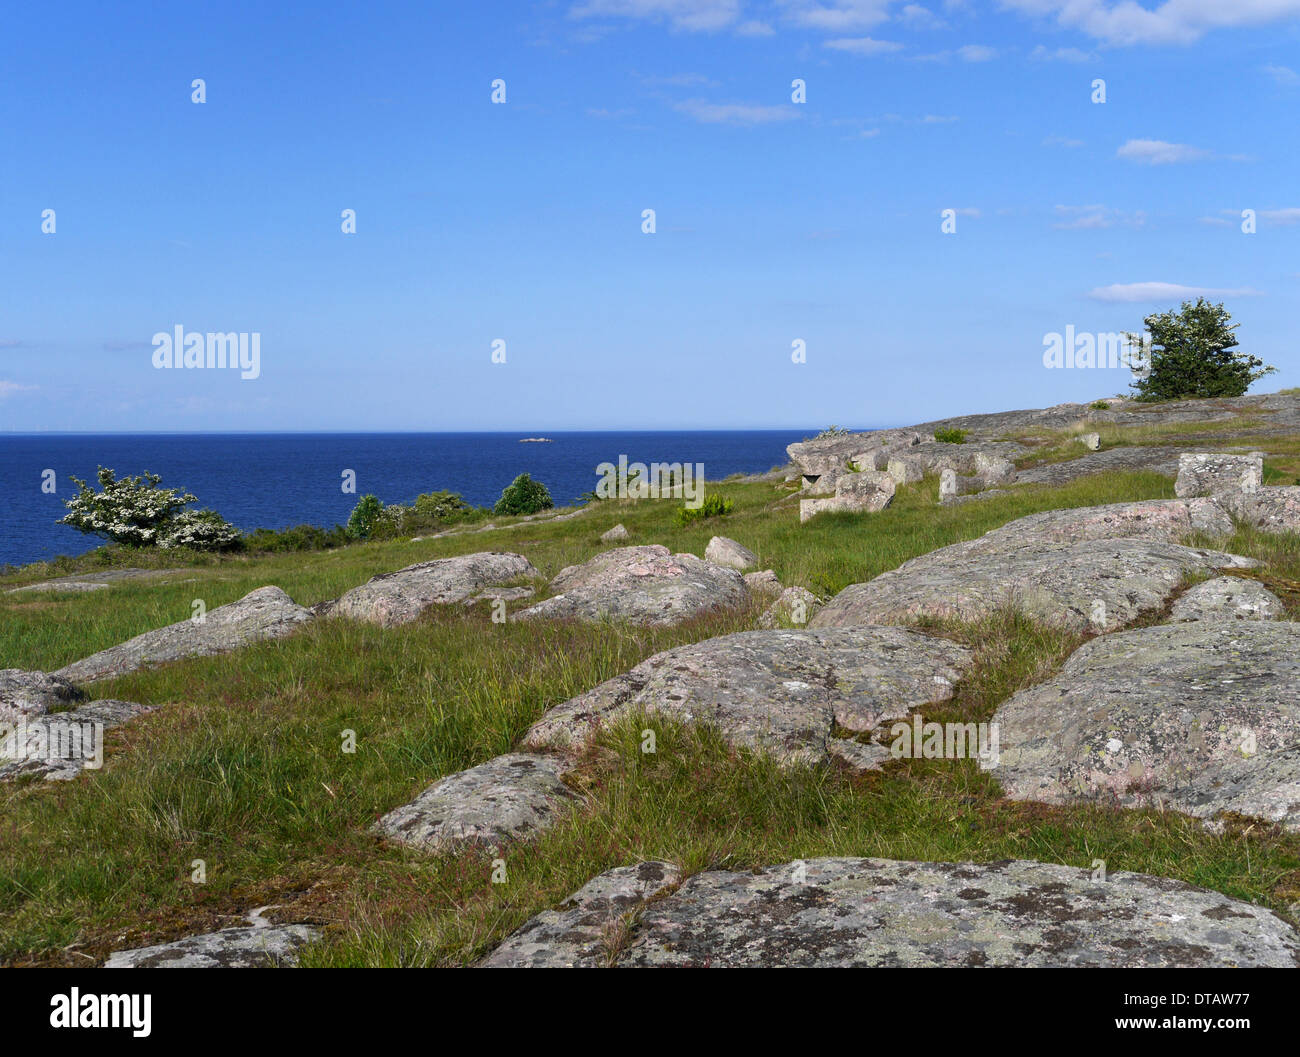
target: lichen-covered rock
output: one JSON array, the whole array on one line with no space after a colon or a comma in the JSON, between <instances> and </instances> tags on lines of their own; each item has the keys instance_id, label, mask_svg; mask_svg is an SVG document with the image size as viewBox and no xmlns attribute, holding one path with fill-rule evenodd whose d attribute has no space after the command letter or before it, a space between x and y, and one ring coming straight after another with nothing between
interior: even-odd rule
<instances>
[{"instance_id":1,"label":"lichen-covered rock","mask_svg":"<svg viewBox=\"0 0 1300 1057\"><path fill-rule=\"evenodd\" d=\"M1202 620L1279 620L1285 616L1285 607L1279 598L1256 581L1237 577L1218 577L1192 587L1179 598L1171 608L1170 619L1171 623Z\"/></svg>"},{"instance_id":2,"label":"lichen-covered rock","mask_svg":"<svg viewBox=\"0 0 1300 1057\"><path fill-rule=\"evenodd\" d=\"M1300 533L1300 486L1263 486L1252 493L1222 494L1216 498L1234 514L1259 530L1271 533Z\"/></svg>"},{"instance_id":3,"label":"lichen-covered rock","mask_svg":"<svg viewBox=\"0 0 1300 1057\"><path fill-rule=\"evenodd\" d=\"M1206 820L1227 812L1265 819L1292 830L1300 830L1300 624L1233 620L1154 626L1097 638L1076 651L1053 680L1015 694L995 713L1000 735L1000 758L994 773L1010 798L1058 804L1092 800L1130 807L1158 805Z\"/></svg>"},{"instance_id":4,"label":"lichen-covered rock","mask_svg":"<svg viewBox=\"0 0 1300 1057\"><path fill-rule=\"evenodd\" d=\"M86 698L85 692L65 680L42 672L11 668L0 670L0 721L21 715L34 716L43 714L54 708L64 708Z\"/></svg>"},{"instance_id":5,"label":"lichen-covered rock","mask_svg":"<svg viewBox=\"0 0 1300 1057\"><path fill-rule=\"evenodd\" d=\"M908 484L918 482L923 478L925 470L924 461L919 458L900 455L889 458L884 469L899 484Z\"/></svg>"},{"instance_id":6,"label":"lichen-covered rock","mask_svg":"<svg viewBox=\"0 0 1300 1057\"><path fill-rule=\"evenodd\" d=\"M803 523L819 513L832 512L849 512L853 513L878 512L891 505L896 489L896 482L888 473L872 470L842 474L836 479L834 498L800 500L800 519Z\"/></svg>"},{"instance_id":7,"label":"lichen-covered rock","mask_svg":"<svg viewBox=\"0 0 1300 1057\"><path fill-rule=\"evenodd\" d=\"M658 653L630 670L552 709L526 734L525 743L534 748L579 748L598 725L638 709L714 726L733 745L770 752L783 761L825 761L836 727L867 732L886 720L901 718L919 707L948 699L960 674L970 663L970 651L954 643L902 628L861 627L835 630L754 631L723 636Z\"/></svg>"},{"instance_id":8,"label":"lichen-covered rock","mask_svg":"<svg viewBox=\"0 0 1300 1057\"><path fill-rule=\"evenodd\" d=\"M785 589L766 611L759 617L758 624L760 628L772 628L794 626L806 626L812 615L821 604L816 596L805 588L796 586Z\"/></svg>"},{"instance_id":9,"label":"lichen-covered rock","mask_svg":"<svg viewBox=\"0 0 1300 1057\"><path fill-rule=\"evenodd\" d=\"M511 620L547 618L608 619L655 625L672 625L713 609L743 606L750 597L740 572L683 553L675 555L659 544L612 549L581 564L563 569L550 584L556 595L510 616Z\"/></svg>"},{"instance_id":10,"label":"lichen-covered rock","mask_svg":"<svg viewBox=\"0 0 1300 1057\"><path fill-rule=\"evenodd\" d=\"M1258 562L1229 554L1154 541L1123 538L1072 543L1026 542L1019 551L996 550L989 554L957 544L914 559L866 583L847 586L813 617L810 626L823 628L907 622L921 616L974 620L1008 605L1041 622L1076 630L1111 630L1126 625L1143 613L1159 610L1181 585L1186 574L1228 568L1251 568Z\"/></svg>"},{"instance_id":11,"label":"lichen-covered rock","mask_svg":"<svg viewBox=\"0 0 1300 1057\"><path fill-rule=\"evenodd\" d=\"M757 555L737 542L726 537L714 536L707 545L704 556L706 561L732 568L742 572L753 569L758 563Z\"/></svg>"},{"instance_id":12,"label":"lichen-covered rock","mask_svg":"<svg viewBox=\"0 0 1300 1057\"><path fill-rule=\"evenodd\" d=\"M318 608L320 614L354 619L387 627L413 622L432 606L460 603L490 585L497 585L519 577L541 575L523 555L505 552L480 552L472 554L414 564L392 573L382 574L349 591L333 602Z\"/></svg>"},{"instance_id":13,"label":"lichen-covered rock","mask_svg":"<svg viewBox=\"0 0 1300 1057\"><path fill-rule=\"evenodd\" d=\"M570 896L558 909L541 912L511 935L480 964L484 967L603 967L609 965L617 952L619 941L629 924L627 917L641 908L647 900L678 883L681 871L674 865L657 860L626 867L619 867L599 875Z\"/></svg>"},{"instance_id":14,"label":"lichen-covered rock","mask_svg":"<svg viewBox=\"0 0 1300 1057\"><path fill-rule=\"evenodd\" d=\"M629 538L629 533L623 524L619 523L613 527L600 535L601 542L614 542L624 540Z\"/></svg>"},{"instance_id":15,"label":"lichen-covered rock","mask_svg":"<svg viewBox=\"0 0 1300 1057\"><path fill-rule=\"evenodd\" d=\"M269 586L254 590L239 600L207 612L201 622L189 619L146 633L66 666L52 674L75 683L86 683L189 657L214 655L234 650L254 642L278 638L291 634L312 617L310 611L298 605L279 587Z\"/></svg>"},{"instance_id":16,"label":"lichen-covered rock","mask_svg":"<svg viewBox=\"0 0 1300 1057\"><path fill-rule=\"evenodd\" d=\"M746 586L750 593L756 596L767 595L779 595L783 588L778 578L773 570L764 570L744 574L743 579Z\"/></svg>"},{"instance_id":17,"label":"lichen-covered rock","mask_svg":"<svg viewBox=\"0 0 1300 1057\"><path fill-rule=\"evenodd\" d=\"M466 599L464 605L469 606L481 602L503 602L518 601L531 597L535 594L535 589L527 586L520 586L516 587L490 587Z\"/></svg>"},{"instance_id":18,"label":"lichen-covered rock","mask_svg":"<svg viewBox=\"0 0 1300 1057\"><path fill-rule=\"evenodd\" d=\"M553 823L578 797L563 783L564 762L556 756L511 753L438 780L411 802L386 814L374 825L377 832L400 843L427 852L436 852L453 843L470 842L492 845L531 837Z\"/></svg>"},{"instance_id":19,"label":"lichen-covered rock","mask_svg":"<svg viewBox=\"0 0 1300 1057\"><path fill-rule=\"evenodd\" d=\"M1016 519L973 540L963 542L944 549L950 553L979 554L1016 552L1027 546L1053 542L1074 542L1123 538L1179 542L1197 531L1211 536L1229 535L1233 530L1232 518L1210 498L1186 500L1157 500L1045 511Z\"/></svg>"},{"instance_id":20,"label":"lichen-covered rock","mask_svg":"<svg viewBox=\"0 0 1300 1057\"><path fill-rule=\"evenodd\" d=\"M1020 484L1033 483L1061 485L1091 474L1116 471L1153 472L1172 477L1178 472L1178 452L1167 447L1153 446L1121 446L1104 450L1088 451L1077 458L1040 465L1018 471L1016 479Z\"/></svg>"},{"instance_id":21,"label":"lichen-covered rock","mask_svg":"<svg viewBox=\"0 0 1300 1057\"><path fill-rule=\"evenodd\" d=\"M1185 498L1238 493L1250 494L1258 490L1262 485L1263 455L1259 452L1243 455L1215 452L1211 453L1185 453L1180 456L1178 472L1175 484L1175 495Z\"/></svg>"},{"instance_id":22,"label":"lichen-covered rock","mask_svg":"<svg viewBox=\"0 0 1300 1057\"><path fill-rule=\"evenodd\" d=\"M129 702L103 699L80 705L66 711L43 715L23 716L13 720L0 721L0 782L29 781L67 781L73 779L84 769L98 769L103 763L103 731L117 726L137 716L153 711L153 707Z\"/></svg>"},{"instance_id":23,"label":"lichen-covered rock","mask_svg":"<svg viewBox=\"0 0 1300 1057\"><path fill-rule=\"evenodd\" d=\"M754 872L709 871L693 875L672 892L636 905L630 901L617 905L625 923L615 953L594 939L602 915L597 910L571 937L561 911L535 917L499 949L501 964L613 964L620 967L1011 967L1295 967L1300 964L1300 939L1294 929L1271 911L1174 880L1120 871L1095 880L1089 870L1030 861L939 863L847 858L819 858L773 866ZM620 883L611 871L581 890ZM562 945L562 957L546 958L546 943Z\"/></svg>"},{"instance_id":24,"label":"lichen-covered rock","mask_svg":"<svg viewBox=\"0 0 1300 1057\"><path fill-rule=\"evenodd\" d=\"M235 968L286 967L296 965L301 948L320 938L321 930L308 924L239 927L188 937L170 943L112 953L104 964L104 968Z\"/></svg>"}]
</instances>

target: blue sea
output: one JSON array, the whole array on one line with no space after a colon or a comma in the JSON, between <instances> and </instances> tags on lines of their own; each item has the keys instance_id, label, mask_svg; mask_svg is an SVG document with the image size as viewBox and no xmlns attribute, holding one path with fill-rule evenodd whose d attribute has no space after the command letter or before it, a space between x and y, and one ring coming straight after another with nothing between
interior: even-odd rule
<instances>
[{"instance_id":1,"label":"blue sea","mask_svg":"<svg viewBox=\"0 0 1300 1057\"><path fill-rule=\"evenodd\" d=\"M88 551L101 542L55 522L66 513L62 500L76 494L73 476L93 482L97 466L112 467L120 476L148 471L161 475L163 485L196 494L199 506L216 510L241 529L278 528L307 523L325 527L345 523L359 495L371 492L387 503L409 503L420 493L444 489L458 492L475 505L492 505L516 475L525 471L548 486L557 506L569 505L596 486L595 466L627 456L628 461L702 463L706 477L714 481L733 473L762 472L787 461L785 446L818 432L811 430L659 432L567 432L546 434L551 443L520 443L527 433L249 434L0 434L0 564L19 564ZM356 471L356 494L345 494L341 488L344 470ZM44 471L53 469L56 493L41 491Z\"/></svg>"}]
</instances>

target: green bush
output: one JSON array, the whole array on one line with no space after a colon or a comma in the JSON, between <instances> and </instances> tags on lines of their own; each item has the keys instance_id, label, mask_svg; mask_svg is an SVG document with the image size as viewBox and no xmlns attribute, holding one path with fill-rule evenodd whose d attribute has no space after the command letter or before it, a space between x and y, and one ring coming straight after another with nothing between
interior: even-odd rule
<instances>
[{"instance_id":1,"label":"green bush","mask_svg":"<svg viewBox=\"0 0 1300 1057\"><path fill-rule=\"evenodd\" d=\"M1138 377L1132 384L1138 401L1150 402L1188 398L1232 397L1243 395L1256 380L1277 370L1257 358L1235 350L1238 344L1233 332L1240 324L1230 324L1231 317L1222 303L1212 304L1201 297L1194 303L1185 300L1178 312L1155 313L1145 318L1144 324L1151 337L1149 369L1145 377ZM1138 335L1128 334L1129 343L1136 345L1140 340Z\"/></svg>"},{"instance_id":2,"label":"green bush","mask_svg":"<svg viewBox=\"0 0 1300 1057\"><path fill-rule=\"evenodd\" d=\"M255 552L294 552L319 550L344 546L352 541L344 527L336 525L331 529L323 529L314 525L302 524L277 531L261 527L245 537L245 544L248 550Z\"/></svg>"},{"instance_id":3,"label":"green bush","mask_svg":"<svg viewBox=\"0 0 1300 1057\"><path fill-rule=\"evenodd\" d=\"M354 539L364 540L369 538L384 509L384 503L372 494L366 494L361 497L351 513L347 525L347 533Z\"/></svg>"},{"instance_id":4,"label":"green bush","mask_svg":"<svg viewBox=\"0 0 1300 1057\"><path fill-rule=\"evenodd\" d=\"M418 495L412 508L415 519L434 524L443 524L470 519L482 513L479 509L465 502L461 495L445 490Z\"/></svg>"},{"instance_id":5,"label":"green bush","mask_svg":"<svg viewBox=\"0 0 1300 1057\"><path fill-rule=\"evenodd\" d=\"M964 443L968 435L968 431L960 428L945 428L934 431L934 439L939 442L946 443L960 444Z\"/></svg>"},{"instance_id":6,"label":"green bush","mask_svg":"<svg viewBox=\"0 0 1300 1057\"><path fill-rule=\"evenodd\" d=\"M532 480L528 473L519 475L511 484L504 489L500 498L492 509L495 515L529 515L554 506L550 493L543 483Z\"/></svg>"},{"instance_id":7,"label":"green bush","mask_svg":"<svg viewBox=\"0 0 1300 1057\"><path fill-rule=\"evenodd\" d=\"M698 508L684 507L677 512L675 522L680 528L698 521L729 514L734 508L734 501L730 499L725 499L715 493L706 497Z\"/></svg>"},{"instance_id":8,"label":"green bush","mask_svg":"<svg viewBox=\"0 0 1300 1057\"><path fill-rule=\"evenodd\" d=\"M1091 403L1089 407L1094 410L1102 411L1109 410L1110 404L1105 400L1100 399Z\"/></svg>"}]
</instances>

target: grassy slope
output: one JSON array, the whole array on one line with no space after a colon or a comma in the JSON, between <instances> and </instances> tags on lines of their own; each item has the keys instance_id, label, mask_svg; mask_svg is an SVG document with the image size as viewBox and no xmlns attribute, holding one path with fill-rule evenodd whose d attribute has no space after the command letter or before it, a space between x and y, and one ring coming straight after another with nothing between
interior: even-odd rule
<instances>
[{"instance_id":1,"label":"grassy slope","mask_svg":"<svg viewBox=\"0 0 1300 1057\"><path fill-rule=\"evenodd\" d=\"M440 776L506 751L542 711L667 647L754 626L758 608L664 629L537 623L494 625L485 609L436 613L412 626L386 630L327 620L288 640L121 678L94 693L166 706L110 736L106 768L66 785L0 788L0 962L88 963L109 951L227 925L256 905L279 903L283 918L327 923L326 939L306 957L309 964L457 964L472 961L528 916L555 903L601 870L642 858L665 857L691 868L749 866L828 854L927 859L1029 858L1174 876L1280 909L1300 897L1300 838L1247 824L1215 837L1179 816L1093 807L1059 809L1003 802L993 779L968 762L897 761L884 772L857 779L833 768L777 768L764 758L732 752L712 733L636 716L605 735L574 780L590 797L585 809L532 844L506 848L507 883L490 884L491 852L474 849L427 859L379 843L367 831L376 816L407 800ZM793 497L769 484L721 484L737 512L699 527L676 529L669 501L611 505L558 524L526 523L500 531L412 543L375 543L329 553L201 562L177 573L182 582L118 586L88 596L0 595L0 665L50 669L145 630L187 617L195 597L213 607L273 582L307 605L413 561L488 548L521 551L547 576L602 549L597 535L622 520L634 538L700 554L715 531L752 547L783 581L826 595L915 556L1039 509L1172 496L1172 482L1153 474L1111 474L953 507L936 507L934 480L901 489L893 508L875 516L826 515L800 527ZM939 629L975 645L980 660L953 700L926 718L987 718L1006 694L1049 676L1080 639L1002 614L979 624ZM1294 539L1240 535L1226 548L1267 558L1266 580L1300 616L1300 557ZM659 731L657 754L641 754L638 733L647 726ZM357 752L341 752L344 730L356 731ZM207 883L192 883L193 862L206 863Z\"/></svg>"}]
</instances>

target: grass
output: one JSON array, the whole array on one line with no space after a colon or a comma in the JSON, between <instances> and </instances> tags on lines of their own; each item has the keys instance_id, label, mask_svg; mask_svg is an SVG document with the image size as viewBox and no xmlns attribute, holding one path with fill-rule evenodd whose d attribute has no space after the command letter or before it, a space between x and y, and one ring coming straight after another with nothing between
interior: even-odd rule
<instances>
[{"instance_id":1,"label":"grass","mask_svg":"<svg viewBox=\"0 0 1300 1057\"><path fill-rule=\"evenodd\" d=\"M665 648L755 626L759 606L663 629L553 622L493 624L486 608L443 610L399 629L325 620L290 638L217 658L193 659L96 686L94 694L161 705L157 712L109 733L106 766L71 783L0 788L0 963L91 964L109 952L233 924L253 907L276 903L275 917L322 922L326 935L304 958L310 965L458 965L471 963L531 915L555 904L599 871L645 858L666 858L685 867L743 869L817 855L865 855L934 860L1028 858L1177 877L1281 910L1300 897L1300 838L1265 827L1233 827L1218 837L1176 814L1010 803L972 761L894 761L883 772L858 778L834 766L782 768L763 756L735 752L713 732L636 715L604 731L571 780L586 798L581 809L533 843L421 857L374 839L370 824L438 778L506 751L541 713ZM675 525L677 502L607 502L571 520L521 522L490 533L365 544L333 551L193 560L165 582L128 583L83 595L0 594L0 655L5 666L51 669L142 631L188 617L195 597L214 607L271 582L307 605L412 562L488 548L523 552L546 577L599 551L599 534L622 521L632 539L701 554L713 533L725 533L756 552L783 580L826 596L924 553L1039 510L1172 496L1172 481L1150 473L1087 476L1063 487L1021 489L977 503L938 508L934 479L900 488L891 509L874 516L824 515L799 525L796 496L784 485L733 481L710 489L734 503L732 513L703 524ZM1010 693L1049 677L1083 638L1005 613L974 624L929 623L930 630L971 644L977 658L953 697L926 718L985 720ZM1267 559L1260 577L1300 613L1300 551L1296 539L1240 532L1225 548ZM657 753L641 754L640 731L657 730ZM492 859L505 859L507 883L491 884ZM34 580L36 569L0 579L0 588ZM343 752L346 731L355 732L356 752ZM207 882L190 879L201 859Z\"/></svg>"}]
</instances>

